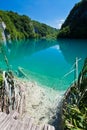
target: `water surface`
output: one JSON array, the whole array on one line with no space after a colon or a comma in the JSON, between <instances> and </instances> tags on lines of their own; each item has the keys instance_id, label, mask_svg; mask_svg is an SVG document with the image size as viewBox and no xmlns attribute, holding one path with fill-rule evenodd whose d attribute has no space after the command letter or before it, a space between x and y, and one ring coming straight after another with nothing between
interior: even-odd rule
<instances>
[{"instance_id":1,"label":"water surface","mask_svg":"<svg viewBox=\"0 0 87 130\"><path fill-rule=\"evenodd\" d=\"M76 57L81 58L81 59L79 62L79 71L81 70L82 66L87 55L87 41L85 40L60 40L56 41L48 40L50 41L44 40L27 40L25 41L14 42L11 44L7 45L5 49L5 53L8 59L9 65L10 63L10 68L15 72L19 71L18 70L18 67L22 67L24 72L28 75L29 80L35 81L39 83L40 85L50 87L56 89L60 91L65 91L75 79L75 73L73 72L69 75L65 77L63 76L67 73L72 70L74 66L73 65L75 61ZM2 68L6 68L6 65L3 59L5 58L3 57L5 56L1 55L0 66Z\"/></svg>"}]
</instances>

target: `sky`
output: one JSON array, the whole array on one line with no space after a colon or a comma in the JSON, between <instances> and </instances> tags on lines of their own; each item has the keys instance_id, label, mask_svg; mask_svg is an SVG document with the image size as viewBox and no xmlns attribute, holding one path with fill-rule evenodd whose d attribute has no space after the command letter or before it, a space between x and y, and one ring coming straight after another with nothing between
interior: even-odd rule
<instances>
[{"instance_id":1,"label":"sky","mask_svg":"<svg viewBox=\"0 0 87 130\"><path fill-rule=\"evenodd\" d=\"M32 20L36 20L42 23L44 23L56 28L60 28L62 23L63 23L66 18L68 15L70 11L76 3L80 1L81 0L0 0L0 10L8 10L16 12L22 15L23 14L29 16Z\"/></svg>"}]
</instances>

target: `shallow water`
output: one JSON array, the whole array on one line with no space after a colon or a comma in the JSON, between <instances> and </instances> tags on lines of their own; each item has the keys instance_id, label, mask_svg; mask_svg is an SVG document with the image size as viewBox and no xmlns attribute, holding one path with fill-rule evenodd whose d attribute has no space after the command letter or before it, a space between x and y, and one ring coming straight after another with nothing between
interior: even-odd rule
<instances>
[{"instance_id":1,"label":"shallow water","mask_svg":"<svg viewBox=\"0 0 87 130\"><path fill-rule=\"evenodd\" d=\"M27 75L29 80L38 82L38 84L56 89L60 91L61 92L66 90L72 83L75 79L75 72L70 73L68 76L64 77L65 74L72 70L74 66L73 65L75 61L76 57L81 58L81 59L79 62L79 71L81 70L82 66L87 55L87 41L85 40L61 40L63 39L56 41L48 40L50 41L44 40L28 40L24 41L14 42L12 44L8 44L4 49L4 51L5 53L0 55L0 67L4 69L8 68L7 67L4 60L4 56L6 53L6 55L8 59L8 63L10 64L10 68L15 72L17 73L18 69L19 66L23 68L23 70Z\"/></svg>"}]
</instances>

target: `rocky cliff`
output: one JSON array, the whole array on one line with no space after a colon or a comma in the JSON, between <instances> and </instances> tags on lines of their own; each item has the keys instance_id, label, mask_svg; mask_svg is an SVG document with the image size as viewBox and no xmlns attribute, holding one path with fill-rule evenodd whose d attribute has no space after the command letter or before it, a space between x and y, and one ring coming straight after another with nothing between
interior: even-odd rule
<instances>
[{"instance_id":1,"label":"rocky cliff","mask_svg":"<svg viewBox=\"0 0 87 130\"><path fill-rule=\"evenodd\" d=\"M82 0L82 1L76 4L70 12L64 23L61 28L58 35L58 39L59 37L62 38L87 38L87 0Z\"/></svg>"}]
</instances>

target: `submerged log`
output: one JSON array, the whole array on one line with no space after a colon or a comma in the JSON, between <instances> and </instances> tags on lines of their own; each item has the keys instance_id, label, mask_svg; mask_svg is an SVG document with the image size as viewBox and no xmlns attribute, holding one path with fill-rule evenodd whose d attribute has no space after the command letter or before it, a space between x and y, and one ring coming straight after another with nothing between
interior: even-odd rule
<instances>
[{"instance_id":1,"label":"submerged log","mask_svg":"<svg viewBox=\"0 0 87 130\"><path fill-rule=\"evenodd\" d=\"M23 71L24 69L20 67L18 67L19 76L21 77L25 77L28 78L27 74Z\"/></svg>"}]
</instances>

